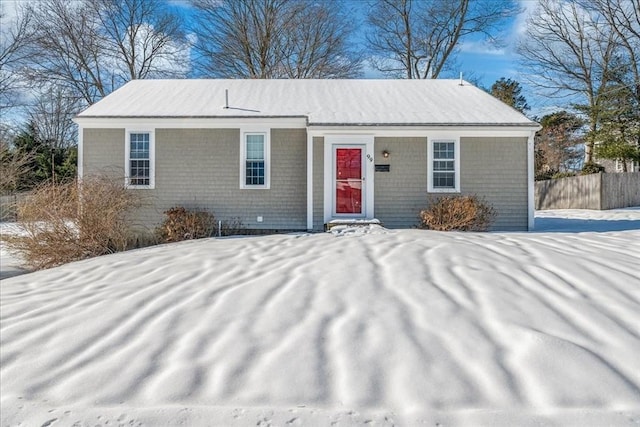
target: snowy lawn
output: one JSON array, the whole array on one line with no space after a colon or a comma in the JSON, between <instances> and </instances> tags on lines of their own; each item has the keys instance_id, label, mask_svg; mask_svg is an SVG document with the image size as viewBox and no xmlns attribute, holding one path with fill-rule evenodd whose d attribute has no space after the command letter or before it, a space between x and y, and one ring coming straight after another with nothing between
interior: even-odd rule
<instances>
[{"instance_id":1,"label":"snowy lawn","mask_svg":"<svg viewBox=\"0 0 640 427\"><path fill-rule=\"evenodd\" d=\"M18 255L9 251L5 243L5 239L12 235L18 235L24 232L16 223L0 222L0 280L3 279L19 275L28 272L22 265L22 261Z\"/></svg>"},{"instance_id":2,"label":"snowy lawn","mask_svg":"<svg viewBox=\"0 0 640 427\"><path fill-rule=\"evenodd\" d=\"M587 211L540 211L537 233L444 233L413 230L389 231L376 226L334 234L294 235L199 240L138 250L69 264L58 268L9 278L0 282L1 426L140 425L252 426L451 425L640 425L640 209L623 209L606 213Z\"/></svg>"}]
</instances>

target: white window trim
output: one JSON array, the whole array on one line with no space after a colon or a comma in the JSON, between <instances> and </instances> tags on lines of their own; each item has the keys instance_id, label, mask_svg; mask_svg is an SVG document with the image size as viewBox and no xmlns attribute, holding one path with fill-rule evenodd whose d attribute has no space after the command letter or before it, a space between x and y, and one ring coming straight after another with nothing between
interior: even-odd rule
<instances>
[{"instance_id":1,"label":"white window trim","mask_svg":"<svg viewBox=\"0 0 640 427\"><path fill-rule=\"evenodd\" d=\"M437 137L435 138L428 138L428 154L427 177L427 185L429 193L460 193L460 137ZM455 188L434 188L433 178L434 144L436 142L454 142L454 172Z\"/></svg>"},{"instance_id":2,"label":"white window trim","mask_svg":"<svg viewBox=\"0 0 640 427\"><path fill-rule=\"evenodd\" d=\"M243 128L240 133L240 183L240 189L270 189L271 154L270 145L270 129L259 129ZM255 135L257 134L264 135L265 165L265 181L264 185L250 185L246 184L246 135Z\"/></svg>"},{"instance_id":3,"label":"white window trim","mask_svg":"<svg viewBox=\"0 0 640 427\"><path fill-rule=\"evenodd\" d=\"M155 189L155 129L143 128L126 128L125 147L125 187L131 189ZM130 138L131 134L135 134L137 133L145 133L149 134L149 146L150 168L150 185L134 185L130 184Z\"/></svg>"}]
</instances>

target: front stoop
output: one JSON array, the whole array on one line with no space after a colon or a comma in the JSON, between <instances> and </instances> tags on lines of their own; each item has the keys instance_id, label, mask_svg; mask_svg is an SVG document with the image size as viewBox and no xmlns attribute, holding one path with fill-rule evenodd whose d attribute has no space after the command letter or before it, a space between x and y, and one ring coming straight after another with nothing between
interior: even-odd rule
<instances>
[{"instance_id":1,"label":"front stoop","mask_svg":"<svg viewBox=\"0 0 640 427\"><path fill-rule=\"evenodd\" d=\"M325 224L325 230L330 231L334 227L338 226L359 227L363 227L371 225L377 225L381 226L383 225L381 221L377 219L373 218L374 219L338 219L332 220Z\"/></svg>"}]
</instances>

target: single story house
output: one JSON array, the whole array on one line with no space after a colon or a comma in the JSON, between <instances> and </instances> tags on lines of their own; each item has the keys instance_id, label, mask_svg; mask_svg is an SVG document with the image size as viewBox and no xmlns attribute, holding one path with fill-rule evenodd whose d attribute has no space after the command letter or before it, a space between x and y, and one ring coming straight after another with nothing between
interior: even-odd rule
<instances>
[{"instance_id":1,"label":"single story house","mask_svg":"<svg viewBox=\"0 0 640 427\"><path fill-rule=\"evenodd\" d=\"M494 230L525 230L533 228L533 181L534 135L539 125L480 89L462 80L202 80L133 80L79 114L75 120L79 127L79 176L117 170L126 186L151 202L137 213L139 221L152 228L162 221L164 211L175 206L210 210L221 220L240 220L245 227L270 230L323 230L331 220L378 219L388 228L416 227L420 210L426 208L431 195L478 194L494 206L498 214Z\"/></svg>"}]
</instances>

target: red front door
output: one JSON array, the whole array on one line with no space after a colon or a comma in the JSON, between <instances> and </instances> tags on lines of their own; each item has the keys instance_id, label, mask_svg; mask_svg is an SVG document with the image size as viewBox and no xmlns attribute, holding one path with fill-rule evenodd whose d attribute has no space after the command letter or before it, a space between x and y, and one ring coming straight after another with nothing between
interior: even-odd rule
<instances>
[{"instance_id":1,"label":"red front door","mask_svg":"<svg viewBox=\"0 0 640 427\"><path fill-rule=\"evenodd\" d=\"M335 206L336 210L336 214L362 214L362 185L363 181L362 168L362 148L336 148L336 189L335 198L336 202Z\"/></svg>"}]
</instances>

